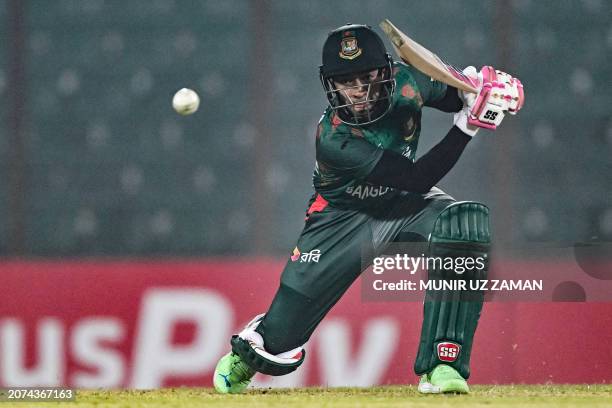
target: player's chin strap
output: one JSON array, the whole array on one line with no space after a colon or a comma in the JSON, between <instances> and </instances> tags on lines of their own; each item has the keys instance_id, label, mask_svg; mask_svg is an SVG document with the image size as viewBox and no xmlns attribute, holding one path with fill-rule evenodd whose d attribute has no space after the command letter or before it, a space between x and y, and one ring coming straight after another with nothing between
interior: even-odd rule
<instances>
[{"instance_id":1,"label":"player's chin strap","mask_svg":"<svg viewBox=\"0 0 612 408\"><path fill-rule=\"evenodd\" d=\"M264 349L264 341L261 335L255 331L265 314L260 314L255 317L239 334L232 336L231 343L232 351L240 356L242 360L254 370L261 373L269 375L278 376L288 374L294 371L303 363L305 356L305 351L302 346L276 355L269 353Z\"/></svg>"}]
</instances>

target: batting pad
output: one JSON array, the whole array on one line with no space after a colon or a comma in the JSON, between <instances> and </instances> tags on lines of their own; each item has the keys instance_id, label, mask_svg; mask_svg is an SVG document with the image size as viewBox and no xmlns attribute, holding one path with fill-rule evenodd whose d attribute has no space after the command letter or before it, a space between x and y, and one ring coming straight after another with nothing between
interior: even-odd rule
<instances>
[{"instance_id":1,"label":"batting pad","mask_svg":"<svg viewBox=\"0 0 612 408\"><path fill-rule=\"evenodd\" d=\"M425 297L423 322L418 352L414 368L417 375L428 373L439 364L447 364L454 367L466 380L470 375L469 364L473 339L482 308L484 293L478 290L470 290L469 285L467 290L427 290ZM433 281L459 279L468 281L472 279L486 279L488 267L488 253L490 246L489 210L485 205L475 202L458 202L450 205L438 216L429 240L429 257L454 258L463 258L484 259L484 268L474 268L458 273L454 269L449 270L436 266L428 270L428 279Z\"/></svg>"}]
</instances>

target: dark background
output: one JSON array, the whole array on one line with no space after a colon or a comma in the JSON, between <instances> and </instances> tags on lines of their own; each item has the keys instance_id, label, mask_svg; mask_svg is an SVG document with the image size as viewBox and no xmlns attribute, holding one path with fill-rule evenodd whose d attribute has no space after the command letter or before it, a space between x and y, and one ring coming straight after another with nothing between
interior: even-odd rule
<instances>
[{"instance_id":1,"label":"dark background","mask_svg":"<svg viewBox=\"0 0 612 408\"><path fill-rule=\"evenodd\" d=\"M520 77L526 89L526 105L517 117L508 117L498 132L481 131L441 187L459 200L478 200L492 207L495 238L499 249L536 241L562 245L591 240L609 241L612 236L612 174L611 61L612 42L611 3L605 0L517 1L316 1L43 0L0 0L0 257L285 255L295 244L311 189L311 177L314 161L314 128L326 104L318 77L320 49L328 31L347 22L377 25L386 17L413 38L458 67L489 64ZM453 116L426 110L418 155L437 142L451 125ZM181 117L170 108L173 93L184 86L199 92L202 106L194 116Z\"/></svg>"}]
</instances>

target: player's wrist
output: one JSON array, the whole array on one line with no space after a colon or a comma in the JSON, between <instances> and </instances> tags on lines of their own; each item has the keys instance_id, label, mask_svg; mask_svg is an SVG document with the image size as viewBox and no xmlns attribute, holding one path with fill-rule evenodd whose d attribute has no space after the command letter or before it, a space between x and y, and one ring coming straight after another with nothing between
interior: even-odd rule
<instances>
[{"instance_id":1,"label":"player's wrist","mask_svg":"<svg viewBox=\"0 0 612 408\"><path fill-rule=\"evenodd\" d=\"M471 137L475 136L479 128L468 123L468 118L469 112L468 107L465 107L460 111L454 114L454 125L465 134Z\"/></svg>"}]
</instances>

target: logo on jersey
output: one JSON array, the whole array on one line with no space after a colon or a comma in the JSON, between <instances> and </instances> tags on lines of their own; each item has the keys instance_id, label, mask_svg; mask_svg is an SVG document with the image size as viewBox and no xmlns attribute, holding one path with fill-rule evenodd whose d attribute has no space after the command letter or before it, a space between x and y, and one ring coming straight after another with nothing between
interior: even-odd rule
<instances>
[{"instance_id":1,"label":"logo on jersey","mask_svg":"<svg viewBox=\"0 0 612 408\"><path fill-rule=\"evenodd\" d=\"M309 263L311 262L318 263L321 255L321 251L317 249L314 249L309 252L302 252L296 247L295 247L292 254L291 258L290 258L293 263L299 260L300 263Z\"/></svg>"},{"instance_id":2,"label":"logo on jersey","mask_svg":"<svg viewBox=\"0 0 612 408\"><path fill-rule=\"evenodd\" d=\"M448 362L452 362L456 361L459 355L461 348L459 344L452 342L442 342L437 344L437 356L440 361Z\"/></svg>"},{"instance_id":3,"label":"logo on jersey","mask_svg":"<svg viewBox=\"0 0 612 408\"><path fill-rule=\"evenodd\" d=\"M402 124L402 130L404 133L404 141L409 142L413 140L416 135L416 130L417 128L415 120L411 116L407 121Z\"/></svg>"},{"instance_id":4,"label":"logo on jersey","mask_svg":"<svg viewBox=\"0 0 612 408\"><path fill-rule=\"evenodd\" d=\"M297 261L299 258L301 253L297 246L294 249L290 259L291 259L292 263L293 262Z\"/></svg>"},{"instance_id":5,"label":"logo on jersey","mask_svg":"<svg viewBox=\"0 0 612 408\"><path fill-rule=\"evenodd\" d=\"M351 60L356 58L361 55L362 49L358 47L357 39L352 31L347 31L343 33L343 37L341 41L341 49L339 55L341 58Z\"/></svg>"}]
</instances>

